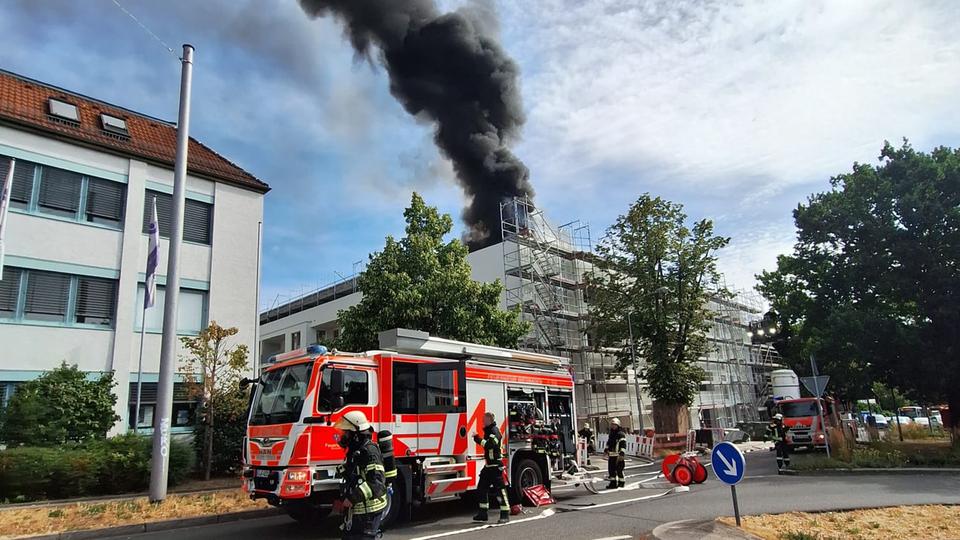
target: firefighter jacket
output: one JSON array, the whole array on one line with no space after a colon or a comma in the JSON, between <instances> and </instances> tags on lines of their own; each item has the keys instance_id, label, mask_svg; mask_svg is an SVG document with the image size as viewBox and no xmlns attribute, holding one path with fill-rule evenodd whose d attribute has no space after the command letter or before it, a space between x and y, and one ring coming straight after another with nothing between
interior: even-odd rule
<instances>
[{"instance_id":1,"label":"firefighter jacket","mask_svg":"<svg viewBox=\"0 0 960 540\"><path fill-rule=\"evenodd\" d=\"M353 514L363 514L380 512L387 506L387 494L385 482L385 471L379 447L366 437L360 444L350 446L346 459L341 466L341 474L343 479L342 490L342 496L350 500L353 505L352 510Z\"/></svg>"},{"instance_id":2,"label":"firefighter jacket","mask_svg":"<svg viewBox=\"0 0 960 540\"><path fill-rule=\"evenodd\" d=\"M624 433L622 429L618 429L616 430L611 430L608 437L605 451L609 457L621 457L625 456L626 450L626 441Z\"/></svg>"},{"instance_id":3,"label":"firefighter jacket","mask_svg":"<svg viewBox=\"0 0 960 540\"><path fill-rule=\"evenodd\" d=\"M786 442L787 433L790 429L784 425L773 422L767 425L765 438L775 442Z\"/></svg>"},{"instance_id":4,"label":"firefighter jacket","mask_svg":"<svg viewBox=\"0 0 960 540\"><path fill-rule=\"evenodd\" d=\"M591 429L584 428L579 431L578 434L580 437L585 439L589 444L593 444L594 440L594 435Z\"/></svg>"},{"instance_id":5,"label":"firefighter jacket","mask_svg":"<svg viewBox=\"0 0 960 540\"><path fill-rule=\"evenodd\" d=\"M479 435L474 435L474 441L478 444L483 446L485 461L485 467L497 467L502 466L502 435L496 424L492 424L484 427L484 435L482 439Z\"/></svg>"}]
</instances>

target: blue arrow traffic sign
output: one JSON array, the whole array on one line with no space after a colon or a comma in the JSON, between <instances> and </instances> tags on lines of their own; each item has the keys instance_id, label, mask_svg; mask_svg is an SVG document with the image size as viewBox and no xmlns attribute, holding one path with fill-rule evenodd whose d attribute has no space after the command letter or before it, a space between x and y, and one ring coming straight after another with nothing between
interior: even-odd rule
<instances>
[{"instance_id":1,"label":"blue arrow traffic sign","mask_svg":"<svg viewBox=\"0 0 960 540\"><path fill-rule=\"evenodd\" d=\"M711 459L712 465L717 478L723 482L732 486L737 484L742 480L745 470L745 460L741 451L733 444L729 442L721 442L714 447L712 452Z\"/></svg>"}]
</instances>

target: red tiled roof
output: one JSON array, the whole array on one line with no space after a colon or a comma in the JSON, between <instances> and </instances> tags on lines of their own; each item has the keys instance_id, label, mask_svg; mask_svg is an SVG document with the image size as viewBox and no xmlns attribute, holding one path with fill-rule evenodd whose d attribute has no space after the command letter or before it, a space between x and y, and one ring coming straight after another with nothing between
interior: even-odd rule
<instances>
[{"instance_id":1,"label":"red tiled roof","mask_svg":"<svg viewBox=\"0 0 960 540\"><path fill-rule=\"evenodd\" d=\"M27 128L103 150L149 161L172 169L175 161L176 141L176 127L172 124L0 70L0 122ZM262 193L271 190L268 185L191 137L188 155L188 170L190 174L224 182ZM50 118L48 102L51 97L77 106L80 118L80 126L67 125ZM103 130L99 116L101 112L125 120L129 138L123 141Z\"/></svg>"}]
</instances>

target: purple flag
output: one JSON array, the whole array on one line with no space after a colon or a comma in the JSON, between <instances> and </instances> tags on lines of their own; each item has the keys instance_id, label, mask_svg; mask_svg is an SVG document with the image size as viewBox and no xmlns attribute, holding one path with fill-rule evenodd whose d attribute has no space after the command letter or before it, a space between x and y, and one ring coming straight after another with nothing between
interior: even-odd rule
<instances>
[{"instance_id":1,"label":"purple flag","mask_svg":"<svg viewBox=\"0 0 960 540\"><path fill-rule=\"evenodd\" d=\"M2 280L5 253L4 238L11 191L14 177L14 171L16 163L15 159L11 158L8 172L0 189L0 219L0 280Z\"/></svg>"},{"instance_id":2,"label":"purple flag","mask_svg":"<svg viewBox=\"0 0 960 540\"><path fill-rule=\"evenodd\" d=\"M152 214L148 229L149 243L147 258L144 299L144 309L154 306L155 301L156 291L156 273L159 262L159 229L156 205L156 197L153 197Z\"/></svg>"}]
</instances>

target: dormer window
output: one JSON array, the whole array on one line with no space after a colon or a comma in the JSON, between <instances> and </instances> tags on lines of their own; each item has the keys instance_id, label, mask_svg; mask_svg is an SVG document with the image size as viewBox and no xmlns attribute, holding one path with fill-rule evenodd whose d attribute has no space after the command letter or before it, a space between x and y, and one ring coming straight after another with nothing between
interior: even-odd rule
<instances>
[{"instance_id":1,"label":"dormer window","mask_svg":"<svg viewBox=\"0 0 960 540\"><path fill-rule=\"evenodd\" d=\"M72 104L52 98L51 97L48 101L50 118L61 123L75 126L79 126L79 115L77 107Z\"/></svg>"},{"instance_id":2,"label":"dormer window","mask_svg":"<svg viewBox=\"0 0 960 540\"><path fill-rule=\"evenodd\" d=\"M126 137L130 136L124 119L105 114L100 115L103 130L111 134Z\"/></svg>"}]
</instances>

